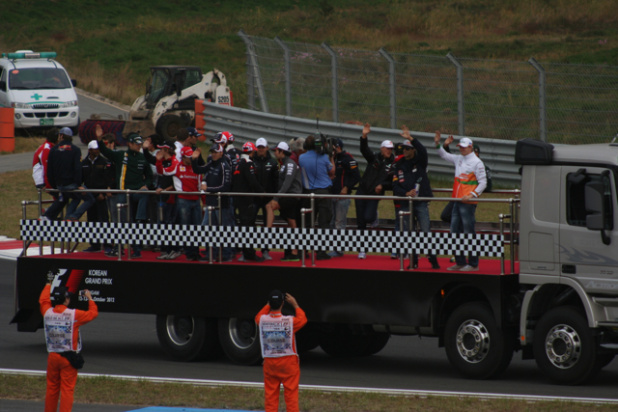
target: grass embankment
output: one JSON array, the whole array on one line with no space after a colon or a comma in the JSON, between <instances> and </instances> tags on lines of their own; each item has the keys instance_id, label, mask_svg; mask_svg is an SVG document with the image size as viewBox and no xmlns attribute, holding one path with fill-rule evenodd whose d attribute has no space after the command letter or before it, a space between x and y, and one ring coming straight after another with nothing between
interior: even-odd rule
<instances>
[{"instance_id":1,"label":"grass embankment","mask_svg":"<svg viewBox=\"0 0 618 412\"><path fill-rule=\"evenodd\" d=\"M102 377L103 378L79 378L75 394L75 403L132 405L136 407L155 406L254 410L263 410L263 393L261 389L250 389L231 387L219 387L215 388L182 384L150 383L143 381L126 381ZM563 402L558 400L550 402L535 402L511 400L482 400L474 398L452 397L397 396L366 393L332 393L304 390L300 390L300 410L304 412L379 412L383 411L402 412L418 411L427 412L435 411L520 412L528 411L551 412L558 410L566 412L615 411L615 405L605 405ZM45 378L7 375L0 375L0 399L17 399L42 401L45 393ZM283 404L283 396L279 404Z\"/></svg>"},{"instance_id":2,"label":"grass embankment","mask_svg":"<svg viewBox=\"0 0 618 412\"><path fill-rule=\"evenodd\" d=\"M215 66L225 73L234 93L235 105L244 107L246 103L246 47L236 33L243 28L249 35L318 44L325 42L338 47L377 50L382 47L393 53L433 54L443 56L450 52L459 57L505 59L526 62L532 55L539 60L565 63L608 64L618 60L618 17L615 0L555 0L522 2L518 0L453 0L441 1L351 0L264 1L203 2L151 0L147 6L137 2L84 2L77 0L64 0L61 8L54 2L36 0L28 2L10 1L3 9L3 30L0 36L0 50L7 51L26 48L59 51L59 57L82 88L127 104L143 93L150 66L164 64L193 64L208 70Z\"/></svg>"}]
</instances>

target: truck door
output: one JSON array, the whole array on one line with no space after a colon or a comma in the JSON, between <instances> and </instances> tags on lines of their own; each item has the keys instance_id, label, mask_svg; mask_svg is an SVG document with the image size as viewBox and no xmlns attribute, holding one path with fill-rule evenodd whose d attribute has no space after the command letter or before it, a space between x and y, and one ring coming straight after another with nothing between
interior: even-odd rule
<instances>
[{"instance_id":1,"label":"truck door","mask_svg":"<svg viewBox=\"0 0 618 412\"><path fill-rule=\"evenodd\" d=\"M589 293L607 293L618 289L618 252L618 235L614 228L618 227L615 221L617 212L615 173L605 168L591 167L563 166L561 172L564 197L561 208L559 243L560 243L560 265L561 275L577 279Z\"/></svg>"}]
</instances>

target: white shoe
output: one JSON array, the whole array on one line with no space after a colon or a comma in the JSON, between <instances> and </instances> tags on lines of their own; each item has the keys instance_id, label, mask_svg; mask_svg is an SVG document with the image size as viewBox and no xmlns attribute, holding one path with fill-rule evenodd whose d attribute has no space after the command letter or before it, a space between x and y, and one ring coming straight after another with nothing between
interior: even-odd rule
<instances>
[{"instance_id":1,"label":"white shoe","mask_svg":"<svg viewBox=\"0 0 618 412\"><path fill-rule=\"evenodd\" d=\"M173 251L169 253L167 257L167 260L174 260L183 254L179 251Z\"/></svg>"},{"instance_id":2,"label":"white shoe","mask_svg":"<svg viewBox=\"0 0 618 412\"><path fill-rule=\"evenodd\" d=\"M244 255L242 255L238 258L238 262L245 262L245 260Z\"/></svg>"},{"instance_id":3,"label":"white shoe","mask_svg":"<svg viewBox=\"0 0 618 412\"><path fill-rule=\"evenodd\" d=\"M262 254L262 258L266 261L272 260L272 258L269 253L269 251L263 251Z\"/></svg>"},{"instance_id":4,"label":"white shoe","mask_svg":"<svg viewBox=\"0 0 618 412\"><path fill-rule=\"evenodd\" d=\"M447 270L452 271L459 271L466 266L454 265L449 267L448 266Z\"/></svg>"},{"instance_id":5,"label":"white shoe","mask_svg":"<svg viewBox=\"0 0 618 412\"><path fill-rule=\"evenodd\" d=\"M358 255L358 259L366 259L366 253L364 252L360 252Z\"/></svg>"},{"instance_id":6,"label":"white shoe","mask_svg":"<svg viewBox=\"0 0 618 412\"><path fill-rule=\"evenodd\" d=\"M478 266L476 267L474 267L470 265L466 265L460 269L459 270L464 272L473 271L477 271L479 270Z\"/></svg>"},{"instance_id":7,"label":"white shoe","mask_svg":"<svg viewBox=\"0 0 618 412\"><path fill-rule=\"evenodd\" d=\"M157 259L164 260L168 259L169 253L165 252L163 253L161 253L157 258Z\"/></svg>"}]
</instances>

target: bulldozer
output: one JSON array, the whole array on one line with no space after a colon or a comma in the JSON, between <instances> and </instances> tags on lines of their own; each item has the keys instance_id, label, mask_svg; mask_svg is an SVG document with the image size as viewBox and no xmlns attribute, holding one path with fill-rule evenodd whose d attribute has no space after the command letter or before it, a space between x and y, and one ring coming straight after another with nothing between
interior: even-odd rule
<instances>
[{"instance_id":1,"label":"bulldozer","mask_svg":"<svg viewBox=\"0 0 618 412\"><path fill-rule=\"evenodd\" d=\"M204 100L226 105L233 105L232 94L227 84L225 75L215 68L204 75L198 66L168 65L162 65L150 67L151 76L146 86L146 91L145 95L138 97L131 107L128 120L117 120L105 119L100 115L94 115L89 119L82 122L79 127L79 134L81 141L85 144L96 138L95 131L96 125L101 125L104 133L112 133L116 135L116 142L121 145L125 143L124 137L133 132L138 133L145 137L156 133L166 140L174 139L179 129L194 125L195 113L195 99Z\"/></svg>"}]
</instances>

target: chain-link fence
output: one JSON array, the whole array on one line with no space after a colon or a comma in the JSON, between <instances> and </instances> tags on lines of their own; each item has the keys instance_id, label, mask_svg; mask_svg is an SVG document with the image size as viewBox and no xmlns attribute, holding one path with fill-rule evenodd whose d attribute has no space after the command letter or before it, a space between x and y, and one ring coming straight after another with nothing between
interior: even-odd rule
<instances>
[{"instance_id":1,"label":"chain-link fence","mask_svg":"<svg viewBox=\"0 0 618 412\"><path fill-rule=\"evenodd\" d=\"M530 137L556 143L570 143L574 144L608 142L618 133L618 66L580 65L540 63L533 59L523 62L482 59L457 58L449 53L445 56L432 56L349 49L249 36L241 31L240 35L247 46L248 65L247 72L249 108L270 113L340 122L370 122L373 126L397 128L406 123L412 130L430 132L439 129L444 133L513 140Z\"/></svg>"}]
</instances>

